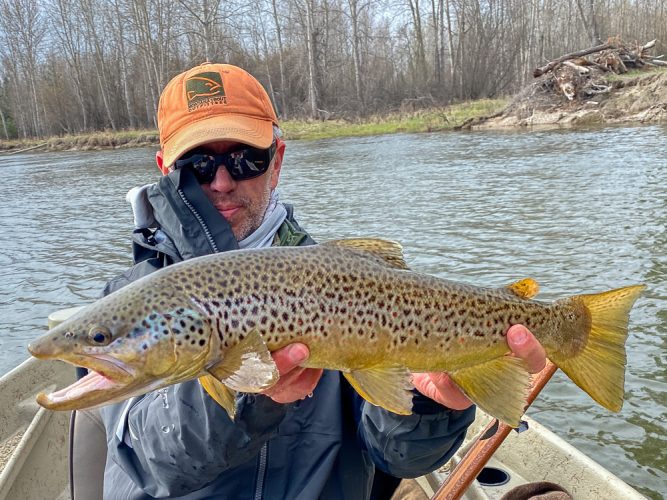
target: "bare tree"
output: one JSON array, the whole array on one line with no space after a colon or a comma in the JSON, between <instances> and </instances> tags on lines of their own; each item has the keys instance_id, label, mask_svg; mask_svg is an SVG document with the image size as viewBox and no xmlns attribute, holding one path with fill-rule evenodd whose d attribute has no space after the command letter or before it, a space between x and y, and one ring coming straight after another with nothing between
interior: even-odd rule
<instances>
[{"instance_id":1,"label":"bare tree","mask_svg":"<svg viewBox=\"0 0 667 500\"><path fill-rule=\"evenodd\" d=\"M4 62L10 70L16 98L14 104L25 116L19 116L22 131L25 136L45 134L45 129L42 124L43 106L38 88L39 73L38 58L40 47L43 41L46 30L39 4L36 0L2 0L0 4L0 27L3 37L2 49ZM20 105L27 102L27 106Z\"/></svg>"},{"instance_id":2,"label":"bare tree","mask_svg":"<svg viewBox=\"0 0 667 500\"><path fill-rule=\"evenodd\" d=\"M261 77L282 117L354 116L393 109L409 102L441 103L453 100L511 94L530 81L532 68L613 35L632 41L657 39L656 54L667 52L667 0L251 0L25 0L0 0L0 137L28 137L93 129L155 126L159 94L169 79L184 69L207 59L241 65Z\"/></svg>"}]
</instances>

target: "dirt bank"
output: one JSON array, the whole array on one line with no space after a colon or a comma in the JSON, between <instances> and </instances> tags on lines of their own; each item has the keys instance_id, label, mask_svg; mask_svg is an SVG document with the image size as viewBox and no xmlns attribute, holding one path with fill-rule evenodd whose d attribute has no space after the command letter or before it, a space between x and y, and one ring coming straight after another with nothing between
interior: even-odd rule
<instances>
[{"instance_id":1,"label":"dirt bank","mask_svg":"<svg viewBox=\"0 0 667 500\"><path fill-rule=\"evenodd\" d=\"M538 79L518 94L502 112L466 125L466 128L483 129L522 127L558 128L598 124L639 123L667 123L667 69L661 69L648 72L637 72L620 76L611 74L596 79L595 86L606 90L598 94L588 95L578 95L570 100L546 78Z\"/></svg>"}]
</instances>

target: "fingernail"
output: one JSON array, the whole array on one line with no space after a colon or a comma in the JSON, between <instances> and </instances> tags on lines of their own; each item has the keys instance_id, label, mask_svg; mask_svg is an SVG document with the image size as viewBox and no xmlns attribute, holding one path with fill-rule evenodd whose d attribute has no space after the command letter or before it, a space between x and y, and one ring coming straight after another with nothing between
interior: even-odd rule
<instances>
[{"instance_id":1,"label":"fingernail","mask_svg":"<svg viewBox=\"0 0 667 500\"><path fill-rule=\"evenodd\" d=\"M303 345L294 345L290 347L289 354L289 358L292 363L297 364L302 362L306 360L308 356L308 352L307 348Z\"/></svg>"}]
</instances>

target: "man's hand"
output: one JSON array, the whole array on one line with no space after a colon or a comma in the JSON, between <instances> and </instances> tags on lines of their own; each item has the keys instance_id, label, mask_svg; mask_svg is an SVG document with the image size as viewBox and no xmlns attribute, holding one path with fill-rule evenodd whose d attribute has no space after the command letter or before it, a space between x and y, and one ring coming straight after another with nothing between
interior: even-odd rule
<instances>
[{"instance_id":1,"label":"man's hand","mask_svg":"<svg viewBox=\"0 0 667 500\"><path fill-rule=\"evenodd\" d=\"M262 392L278 403L289 403L303 399L310 395L318 383L323 371L322 369L303 368L299 365L308 359L309 355L309 351L306 345L299 343L292 343L272 353L273 359L277 366L280 376L279 381L274 385L268 389Z\"/></svg>"},{"instance_id":2,"label":"man's hand","mask_svg":"<svg viewBox=\"0 0 667 500\"><path fill-rule=\"evenodd\" d=\"M415 386L422 394L451 409L460 410L468 408L472 403L445 373L415 373L412 378ZM521 325L514 325L507 331L507 342L513 355L523 359L526 363L531 373L539 373L546 365L546 354L543 348L528 329Z\"/></svg>"}]
</instances>

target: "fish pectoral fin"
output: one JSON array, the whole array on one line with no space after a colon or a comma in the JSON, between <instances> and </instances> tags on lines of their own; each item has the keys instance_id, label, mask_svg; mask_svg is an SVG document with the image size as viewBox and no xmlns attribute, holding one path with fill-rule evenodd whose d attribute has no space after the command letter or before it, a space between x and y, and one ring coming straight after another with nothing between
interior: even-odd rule
<instances>
[{"instance_id":1,"label":"fish pectoral fin","mask_svg":"<svg viewBox=\"0 0 667 500\"><path fill-rule=\"evenodd\" d=\"M504 422L513 427L518 427L521 418L525 410L530 381L530 376L523 361L513 356L505 355L485 363L454 371L449 373L450 377L477 406L490 415Z\"/></svg>"},{"instance_id":2,"label":"fish pectoral fin","mask_svg":"<svg viewBox=\"0 0 667 500\"><path fill-rule=\"evenodd\" d=\"M257 330L252 330L239 342L225 351L222 360L208 369L209 373L227 387L238 392L248 392L255 393L267 389L277 382L279 375L277 367L265 342Z\"/></svg>"},{"instance_id":3,"label":"fish pectoral fin","mask_svg":"<svg viewBox=\"0 0 667 500\"><path fill-rule=\"evenodd\" d=\"M530 278L526 278L510 284L505 287L508 291L520 298L526 299L530 299L534 297L538 294L539 290L539 285L534 279Z\"/></svg>"},{"instance_id":4,"label":"fish pectoral fin","mask_svg":"<svg viewBox=\"0 0 667 500\"><path fill-rule=\"evenodd\" d=\"M208 394L221 406L226 410L231 420L234 421L236 410L236 402L235 393L217 379L211 375L204 375L199 378L199 382Z\"/></svg>"},{"instance_id":5,"label":"fish pectoral fin","mask_svg":"<svg viewBox=\"0 0 667 500\"><path fill-rule=\"evenodd\" d=\"M392 412L403 415L412 415L412 391L414 387L411 380L411 374L405 367L399 366L371 368L342 373L355 390L368 402Z\"/></svg>"},{"instance_id":6,"label":"fish pectoral fin","mask_svg":"<svg viewBox=\"0 0 667 500\"><path fill-rule=\"evenodd\" d=\"M404 259L402 247L398 242L376 238L348 238L350 239L332 240L321 244L323 245L336 246L371 255L383 261L391 267L401 269L409 269L407 264Z\"/></svg>"}]
</instances>

